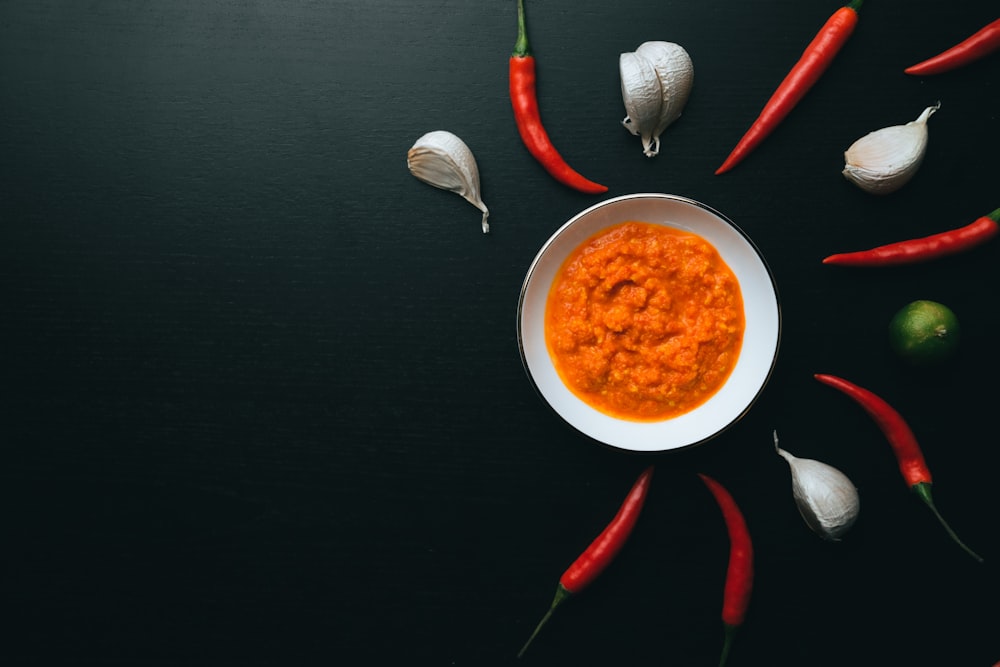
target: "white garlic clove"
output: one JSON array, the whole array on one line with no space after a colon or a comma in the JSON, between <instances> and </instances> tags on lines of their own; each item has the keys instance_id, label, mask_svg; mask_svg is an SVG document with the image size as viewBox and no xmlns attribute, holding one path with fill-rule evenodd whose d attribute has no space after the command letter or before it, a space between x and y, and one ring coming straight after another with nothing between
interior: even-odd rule
<instances>
[{"instance_id":1,"label":"white garlic clove","mask_svg":"<svg viewBox=\"0 0 1000 667\"><path fill-rule=\"evenodd\" d=\"M848 477L837 468L816 460L798 458L778 446L778 438L775 431L774 436L775 449L788 463L791 471L793 496L800 514L809 528L826 540L837 541L854 525L860 510L860 499L857 489Z\"/></svg>"},{"instance_id":2,"label":"white garlic clove","mask_svg":"<svg viewBox=\"0 0 1000 667\"><path fill-rule=\"evenodd\" d=\"M692 90L694 73L692 61L687 51L676 43L661 41L648 41L640 45L636 50L636 54L649 60L653 65L659 79L661 96L661 104L659 120L653 132L653 137L658 146L659 138L663 131L680 117Z\"/></svg>"},{"instance_id":3,"label":"white garlic clove","mask_svg":"<svg viewBox=\"0 0 1000 667\"><path fill-rule=\"evenodd\" d=\"M453 133L441 129L423 134L407 152L407 165L412 174L420 180L433 186L459 194L482 212L482 233L489 233L488 216L489 212L480 195L480 181L478 168L473 154L465 142Z\"/></svg>"},{"instance_id":4,"label":"white garlic clove","mask_svg":"<svg viewBox=\"0 0 1000 667\"><path fill-rule=\"evenodd\" d=\"M906 124L888 127L872 132L854 142L845 153L845 166L842 173L849 180L865 191L875 194L886 194L896 191L912 179L923 161L928 140L927 122L930 116L940 108L940 103L925 109L917 119Z\"/></svg>"},{"instance_id":5,"label":"white garlic clove","mask_svg":"<svg viewBox=\"0 0 1000 667\"><path fill-rule=\"evenodd\" d=\"M693 81L693 65L687 51L673 42L649 41L640 45L634 52L620 54L619 65L623 100L627 115L622 124L633 134L641 137L644 155L654 158L659 152L660 136L667 127L678 119L689 97Z\"/></svg>"},{"instance_id":6,"label":"white garlic clove","mask_svg":"<svg viewBox=\"0 0 1000 667\"><path fill-rule=\"evenodd\" d=\"M634 52L620 54L619 62L622 96L627 115L621 124L634 135L641 137L645 155L650 156L658 154L658 137L654 140L653 134L659 122L662 97L659 78L652 62Z\"/></svg>"}]
</instances>

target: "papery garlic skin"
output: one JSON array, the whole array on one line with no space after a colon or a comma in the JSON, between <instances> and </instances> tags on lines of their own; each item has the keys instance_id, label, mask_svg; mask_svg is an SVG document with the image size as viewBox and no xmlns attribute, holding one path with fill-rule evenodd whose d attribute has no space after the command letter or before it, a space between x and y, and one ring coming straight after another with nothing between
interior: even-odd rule
<instances>
[{"instance_id":1,"label":"papery garlic skin","mask_svg":"<svg viewBox=\"0 0 1000 667\"><path fill-rule=\"evenodd\" d=\"M925 156L928 139L927 120L941 107L939 103L925 109L917 119L908 123L884 128L870 133L854 142L845 153L845 166L842 173L849 180L865 191L874 194L888 194L897 190L911 180L919 168Z\"/></svg>"},{"instance_id":2,"label":"papery garlic skin","mask_svg":"<svg viewBox=\"0 0 1000 667\"><path fill-rule=\"evenodd\" d=\"M621 124L633 134L641 138L645 156L657 155L659 145L658 136L654 139L653 134L659 123L660 111L662 106L661 87L655 67L649 60L633 52L619 54L619 65L623 101L627 114Z\"/></svg>"},{"instance_id":3,"label":"papery garlic skin","mask_svg":"<svg viewBox=\"0 0 1000 667\"><path fill-rule=\"evenodd\" d=\"M798 458L778 446L778 440L776 432L774 436L775 450L788 462L791 472L793 496L800 514L810 529L826 540L837 541L854 525L860 510L860 499L857 489L848 477L835 467L813 459Z\"/></svg>"},{"instance_id":4,"label":"papery garlic skin","mask_svg":"<svg viewBox=\"0 0 1000 667\"><path fill-rule=\"evenodd\" d=\"M472 152L462 139L450 132L441 130L426 133L420 137L407 152L407 165L412 174L418 179L435 187L457 193L482 211L482 233L489 233L488 217L490 212L480 196L480 180L478 167Z\"/></svg>"},{"instance_id":5,"label":"papery garlic skin","mask_svg":"<svg viewBox=\"0 0 1000 667\"><path fill-rule=\"evenodd\" d=\"M621 54L619 60L622 95L627 114L622 123L632 134L641 137L644 155L654 158L659 152L660 136L666 128L679 118L689 98L693 84L693 64L687 51L678 44L662 41L648 41L641 44L635 51Z\"/></svg>"},{"instance_id":6,"label":"papery garlic skin","mask_svg":"<svg viewBox=\"0 0 1000 667\"><path fill-rule=\"evenodd\" d=\"M636 53L652 62L660 83L661 105L659 121L653 133L658 148L659 136L665 129L680 117L692 90L694 73L692 60L686 50L676 43L661 41L646 41L636 49Z\"/></svg>"}]
</instances>

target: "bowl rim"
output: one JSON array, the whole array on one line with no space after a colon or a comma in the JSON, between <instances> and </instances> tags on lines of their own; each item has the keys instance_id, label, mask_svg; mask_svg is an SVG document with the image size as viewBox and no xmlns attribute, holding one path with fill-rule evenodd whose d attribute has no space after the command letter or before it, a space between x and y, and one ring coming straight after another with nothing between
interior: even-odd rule
<instances>
[{"instance_id":1,"label":"bowl rim","mask_svg":"<svg viewBox=\"0 0 1000 667\"><path fill-rule=\"evenodd\" d=\"M573 215L548 237L539 249L530 263L521 286L517 304L516 329L518 347L523 367L531 385L547 407L574 430L600 445L621 451L655 453L688 449L702 445L714 439L734 426L747 414L760 398L775 370L781 343L783 322L780 296L774 274L760 249L750 236L730 218L711 206L697 200L679 195L651 192L640 192L617 196L598 202ZM687 441L659 446L633 446L603 435L599 435L575 422L557 408L546 394L535 375L525 347L525 303L534 278L547 253L578 222L600 210L634 200L659 200L697 209L717 219L729 227L752 254L752 258L766 277L770 303L773 307L774 336L770 353L766 368L745 403L723 423L709 433L700 435ZM655 429L684 416L657 422L633 422L604 415L600 419L624 425L626 429ZM597 226L586 234L586 239L612 225ZM577 397L583 411L598 412ZM693 231L681 225L671 225L667 222L657 222L664 225Z\"/></svg>"}]
</instances>

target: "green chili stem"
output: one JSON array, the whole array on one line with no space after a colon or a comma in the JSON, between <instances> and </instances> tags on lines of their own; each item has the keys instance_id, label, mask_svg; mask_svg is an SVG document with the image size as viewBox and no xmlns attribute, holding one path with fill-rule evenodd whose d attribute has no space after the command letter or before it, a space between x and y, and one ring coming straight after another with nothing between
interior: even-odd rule
<instances>
[{"instance_id":1,"label":"green chili stem","mask_svg":"<svg viewBox=\"0 0 1000 667\"><path fill-rule=\"evenodd\" d=\"M552 615L556 608L563 602L571 596L570 591L560 584L557 588L555 596L548 610L542 618L527 641L518 653L517 658L521 657L538 633Z\"/></svg>"},{"instance_id":2,"label":"green chili stem","mask_svg":"<svg viewBox=\"0 0 1000 667\"><path fill-rule=\"evenodd\" d=\"M931 510L952 539L965 551L976 560L981 563L984 559L973 551L966 545L962 541L948 524L938 510L933 500L931 490L931 483L921 482L914 485L912 488L915 492Z\"/></svg>"},{"instance_id":3,"label":"green chili stem","mask_svg":"<svg viewBox=\"0 0 1000 667\"><path fill-rule=\"evenodd\" d=\"M517 6L518 12L518 34L512 55L516 57L526 57L531 55L531 51L526 29L524 8L523 4L523 0L518 0Z\"/></svg>"},{"instance_id":4,"label":"green chili stem","mask_svg":"<svg viewBox=\"0 0 1000 667\"><path fill-rule=\"evenodd\" d=\"M995 222L1000 222L1000 208L998 208L986 216L991 219Z\"/></svg>"},{"instance_id":5,"label":"green chili stem","mask_svg":"<svg viewBox=\"0 0 1000 667\"><path fill-rule=\"evenodd\" d=\"M730 651L737 628L738 627L734 625L728 624L724 624L725 634L722 652L720 658L719 667L724 667Z\"/></svg>"},{"instance_id":6,"label":"green chili stem","mask_svg":"<svg viewBox=\"0 0 1000 667\"><path fill-rule=\"evenodd\" d=\"M856 11L860 8L863 3L863 0L851 0L846 6Z\"/></svg>"}]
</instances>

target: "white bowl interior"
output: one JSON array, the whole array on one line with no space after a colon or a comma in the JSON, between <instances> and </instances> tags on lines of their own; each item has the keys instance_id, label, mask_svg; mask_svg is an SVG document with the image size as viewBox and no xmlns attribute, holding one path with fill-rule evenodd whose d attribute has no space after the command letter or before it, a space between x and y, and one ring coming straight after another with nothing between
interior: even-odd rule
<instances>
[{"instance_id":1,"label":"white bowl interior","mask_svg":"<svg viewBox=\"0 0 1000 667\"><path fill-rule=\"evenodd\" d=\"M765 385L775 365L780 336L780 312L774 280L760 253L749 238L728 218L704 204L679 196L655 193L641 193L609 199L586 209L569 220L544 244L530 266L521 290L518 311L518 337L523 362L530 379L545 401L568 423L584 434L604 444L627 450L653 452L687 447L710 439L740 419L750 407ZM737 277L742 292L746 326L741 352L730 377L715 395L693 411L664 421L640 422L614 418L591 407L570 391L561 380L547 349L544 328L546 304L551 285L566 257L582 243L600 230L630 220L659 224L696 233L710 242Z\"/></svg>"}]
</instances>

